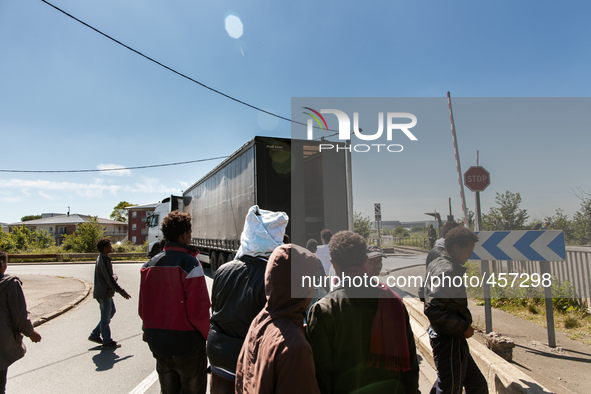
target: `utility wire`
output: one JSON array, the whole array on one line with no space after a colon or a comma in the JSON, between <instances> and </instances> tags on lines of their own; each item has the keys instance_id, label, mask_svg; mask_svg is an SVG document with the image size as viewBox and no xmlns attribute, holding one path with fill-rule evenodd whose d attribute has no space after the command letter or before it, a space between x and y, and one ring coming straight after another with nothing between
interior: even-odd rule
<instances>
[{"instance_id":1,"label":"utility wire","mask_svg":"<svg viewBox=\"0 0 591 394\"><path fill-rule=\"evenodd\" d=\"M72 170L8 170L0 169L0 172L5 173L83 173L96 172L117 171L130 170L151 168L172 166L188 164L208 161L222 159L229 157L230 156L221 156L218 157L203 159L188 161L172 163L140 166L105 169L94 169Z\"/></svg>"},{"instance_id":2,"label":"utility wire","mask_svg":"<svg viewBox=\"0 0 591 394\"><path fill-rule=\"evenodd\" d=\"M214 92L227 98L244 105L256 110L289 122L306 126L306 124L291 119L265 110L256 106L252 105L206 85L205 84L194 79L146 55L97 29L45 0L40 0L60 12L69 17L107 38L131 51L156 64L188 80Z\"/></svg>"}]
</instances>

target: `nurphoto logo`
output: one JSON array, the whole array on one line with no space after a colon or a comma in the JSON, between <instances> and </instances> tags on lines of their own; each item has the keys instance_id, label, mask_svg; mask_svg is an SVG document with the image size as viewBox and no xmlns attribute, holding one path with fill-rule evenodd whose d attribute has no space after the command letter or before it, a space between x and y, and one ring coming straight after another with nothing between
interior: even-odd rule
<instances>
[{"instance_id":1,"label":"nurphoto logo","mask_svg":"<svg viewBox=\"0 0 591 394\"><path fill-rule=\"evenodd\" d=\"M376 141L380 139L386 129L386 138L388 142L393 140L394 131L400 131L412 141L418 141L416 137L409 129L413 128L417 123L417 117L411 113L403 112L387 112L384 127L384 112L378 112L378 130L373 134L369 134L359 128L359 112L353 112L353 133L359 140L366 141ZM331 114L336 116L338 123L338 138L342 141L350 141L352 135L350 118L345 112L335 109L320 109L320 112L309 107L302 107L306 110L311 112L303 112L311 117L307 122L307 140L314 140L314 120L322 130L329 130L327 122L325 118L322 114ZM333 149L340 150L352 150L356 152L369 152L373 150L378 151L399 152L403 152L403 146L399 144L374 143L370 144L356 144L349 146L341 146L328 143L320 144L320 151ZM409 119L410 123L399 123L401 119Z\"/></svg>"}]
</instances>

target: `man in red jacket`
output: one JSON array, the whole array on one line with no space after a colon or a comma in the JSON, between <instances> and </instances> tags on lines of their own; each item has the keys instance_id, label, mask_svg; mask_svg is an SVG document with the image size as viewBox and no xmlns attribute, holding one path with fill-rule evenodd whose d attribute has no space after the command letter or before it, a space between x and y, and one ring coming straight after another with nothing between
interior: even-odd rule
<instances>
[{"instance_id":1,"label":"man in red jacket","mask_svg":"<svg viewBox=\"0 0 591 394\"><path fill-rule=\"evenodd\" d=\"M175 211L168 214L162 224L162 232L166 242L162 252L155 256L142 267L139 302L139 314L143 321L144 338L154 355L162 393L167 394L187 394L206 393L207 381L206 369L207 363L205 348L206 340L209 329L209 316L210 301L202 267L194 252L189 248L191 239L191 215Z\"/></svg>"}]
</instances>

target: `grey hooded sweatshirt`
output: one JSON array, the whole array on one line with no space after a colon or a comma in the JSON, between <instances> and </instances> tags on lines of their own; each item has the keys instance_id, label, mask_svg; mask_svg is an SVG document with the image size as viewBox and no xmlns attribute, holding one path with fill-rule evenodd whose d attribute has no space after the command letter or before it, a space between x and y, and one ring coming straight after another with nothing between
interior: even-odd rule
<instances>
[{"instance_id":1,"label":"grey hooded sweatshirt","mask_svg":"<svg viewBox=\"0 0 591 394\"><path fill-rule=\"evenodd\" d=\"M6 369L14 362L24 356L26 349L22 340L23 334L28 337L34 332L33 326L28 316L24 294L21 286L22 283L18 277L2 274L0 274L0 371Z\"/></svg>"}]
</instances>

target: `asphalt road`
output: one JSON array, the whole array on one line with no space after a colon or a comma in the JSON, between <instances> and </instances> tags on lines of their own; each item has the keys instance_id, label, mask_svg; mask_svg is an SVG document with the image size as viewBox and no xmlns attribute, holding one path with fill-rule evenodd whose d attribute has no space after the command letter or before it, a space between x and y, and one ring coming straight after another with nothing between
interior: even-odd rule
<instances>
[{"instance_id":1,"label":"asphalt road","mask_svg":"<svg viewBox=\"0 0 591 394\"><path fill-rule=\"evenodd\" d=\"M117 311L111 323L112 337L122 344L121 348L113 350L103 350L97 345L87 340L88 335L99 321L99 308L95 300L90 297L70 311L38 327L37 331L44 337L39 344L33 344L26 338L27 353L24 358L11 365L8 371L7 392L15 394L56 393L106 393L155 394L160 392L155 371L155 362L146 343L142 341L141 320L137 313L137 303L139 291L139 271L142 263L114 264L114 271L119 277L119 284L133 296L129 301L115 294L115 303ZM13 265L9 267L10 274L19 275L28 274L78 278L92 283L94 264L68 264L64 265ZM384 260L384 272L391 269L407 267L424 261L424 255L417 257L390 257ZM428 378L421 375L421 390L428 392L433 378L433 370L427 373ZM211 292L212 279L206 276L206 281Z\"/></svg>"}]
</instances>

